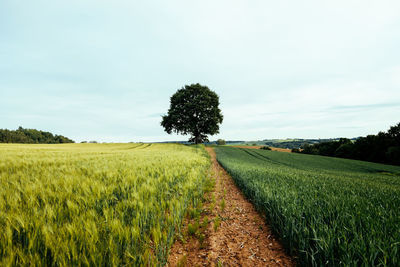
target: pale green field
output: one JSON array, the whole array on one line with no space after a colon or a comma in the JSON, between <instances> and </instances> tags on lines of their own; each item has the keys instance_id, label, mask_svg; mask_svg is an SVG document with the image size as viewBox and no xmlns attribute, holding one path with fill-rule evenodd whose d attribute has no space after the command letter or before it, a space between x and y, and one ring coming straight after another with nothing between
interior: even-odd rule
<instances>
[{"instance_id":1,"label":"pale green field","mask_svg":"<svg viewBox=\"0 0 400 267\"><path fill-rule=\"evenodd\" d=\"M165 263L166 257L175 235L180 229L182 218L190 205L196 205L202 197L209 170L209 158L203 147L186 146L175 144L74 144L44 145L0 144L0 265L68 265L72 266L87 265L94 266L111 265L115 266L130 265L159 265Z\"/></svg>"}]
</instances>

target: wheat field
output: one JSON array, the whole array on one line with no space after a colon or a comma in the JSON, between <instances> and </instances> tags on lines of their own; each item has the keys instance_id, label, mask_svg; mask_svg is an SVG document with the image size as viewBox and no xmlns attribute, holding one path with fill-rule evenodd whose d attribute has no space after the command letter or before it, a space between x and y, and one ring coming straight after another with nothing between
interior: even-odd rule
<instances>
[{"instance_id":1,"label":"wheat field","mask_svg":"<svg viewBox=\"0 0 400 267\"><path fill-rule=\"evenodd\" d=\"M187 209L201 201L208 176L210 162L207 154L202 146L187 146L175 144L78 144L44 145L0 144L0 266L18 265L85 266L161 265L165 263L169 249L180 226Z\"/></svg>"}]
</instances>

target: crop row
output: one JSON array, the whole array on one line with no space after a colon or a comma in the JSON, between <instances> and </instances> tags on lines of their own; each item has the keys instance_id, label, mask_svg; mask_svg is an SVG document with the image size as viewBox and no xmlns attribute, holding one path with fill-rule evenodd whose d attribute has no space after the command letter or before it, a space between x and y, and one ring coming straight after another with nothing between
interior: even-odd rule
<instances>
[{"instance_id":1,"label":"crop row","mask_svg":"<svg viewBox=\"0 0 400 267\"><path fill-rule=\"evenodd\" d=\"M266 217L268 222L281 239L288 252L296 257L299 265L326 266L400 266L400 168L392 166L358 161L317 156L224 147L216 147L217 159L230 174L244 193Z\"/></svg>"}]
</instances>

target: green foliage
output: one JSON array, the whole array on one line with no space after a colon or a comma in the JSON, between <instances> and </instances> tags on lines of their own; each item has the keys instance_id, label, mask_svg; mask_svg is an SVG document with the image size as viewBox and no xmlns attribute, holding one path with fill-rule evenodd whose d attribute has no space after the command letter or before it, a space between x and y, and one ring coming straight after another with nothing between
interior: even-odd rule
<instances>
[{"instance_id":1,"label":"green foliage","mask_svg":"<svg viewBox=\"0 0 400 267\"><path fill-rule=\"evenodd\" d=\"M74 143L74 141L68 138L61 135L54 135L50 132L46 132L33 129L25 129L20 127L16 130L0 129L0 143L25 143L46 144L69 143Z\"/></svg>"},{"instance_id":2,"label":"green foliage","mask_svg":"<svg viewBox=\"0 0 400 267\"><path fill-rule=\"evenodd\" d=\"M211 202L210 209L210 210L214 210L214 209L216 205L216 199L214 194L212 194Z\"/></svg>"},{"instance_id":3,"label":"green foliage","mask_svg":"<svg viewBox=\"0 0 400 267\"><path fill-rule=\"evenodd\" d=\"M198 219L200 216L202 211L201 207L197 207L199 208L189 208L188 211L189 219Z\"/></svg>"},{"instance_id":4,"label":"green foliage","mask_svg":"<svg viewBox=\"0 0 400 267\"><path fill-rule=\"evenodd\" d=\"M189 223L188 225L187 232L188 236L194 236L198 230L199 226L197 222L196 222L193 224Z\"/></svg>"},{"instance_id":5,"label":"green foliage","mask_svg":"<svg viewBox=\"0 0 400 267\"><path fill-rule=\"evenodd\" d=\"M218 139L217 141L217 145L226 145L226 141L223 139Z\"/></svg>"},{"instance_id":6,"label":"green foliage","mask_svg":"<svg viewBox=\"0 0 400 267\"><path fill-rule=\"evenodd\" d=\"M201 143L208 141L207 135L213 135L219 133L219 124L222 124L223 117L219 108L219 98L217 94L209 89L207 86L203 86L197 83L198 84L186 85L177 91L170 99L170 107L167 115L162 116L161 126L163 126L166 132L170 134L173 132L180 133L184 135L189 134L192 136L188 142Z\"/></svg>"},{"instance_id":7,"label":"green foliage","mask_svg":"<svg viewBox=\"0 0 400 267\"><path fill-rule=\"evenodd\" d=\"M385 154L386 157L390 163L395 164L399 164L400 166L400 146L392 146L388 148L386 153Z\"/></svg>"},{"instance_id":8,"label":"green foliage","mask_svg":"<svg viewBox=\"0 0 400 267\"><path fill-rule=\"evenodd\" d=\"M369 135L365 137L360 137L354 142L346 138L342 138L337 141L324 142L312 145L304 145L301 153L319 155L355 159L381 163L386 163L396 165L400 165L400 122L396 126L392 126L386 133L381 132L376 135Z\"/></svg>"},{"instance_id":9,"label":"green foliage","mask_svg":"<svg viewBox=\"0 0 400 267\"><path fill-rule=\"evenodd\" d=\"M199 233L197 237L199 241L200 245L200 248L204 248L205 246L204 247L205 243L204 245L205 238L205 235L203 233Z\"/></svg>"},{"instance_id":10,"label":"green foliage","mask_svg":"<svg viewBox=\"0 0 400 267\"><path fill-rule=\"evenodd\" d=\"M226 203L225 204L225 200L224 197L220 203L220 207L222 212L224 211Z\"/></svg>"},{"instance_id":11,"label":"green foliage","mask_svg":"<svg viewBox=\"0 0 400 267\"><path fill-rule=\"evenodd\" d=\"M298 264L302 266L400 266L400 209L400 167L360 161L300 154L225 147L216 147L217 159L230 174L249 200L263 213L274 231L278 233L286 249L298 258Z\"/></svg>"},{"instance_id":12,"label":"green foliage","mask_svg":"<svg viewBox=\"0 0 400 267\"><path fill-rule=\"evenodd\" d=\"M220 216L217 216L214 220L213 228L215 232L217 231L220 224L221 220Z\"/></svg>"},{"instance_id":13,"label":"green foliage","mask_svg":"<svg viewBox=\"0 0 400 267\"><path fill-rule=\"evenodd\" d=\"M215 187L215 183L216 183L215 179L211 178L211 176L207 177L205 184L205 189L204 187L205 193L209 193L213 191Z\"/></svg>"},{"instance_id":14,"label":"green foliage","mask_svg":"<svg viewBox=\"0 0 400 267\"><path fill-rule=\"evenodd\" d=\"M209 221L207 216L206 215L203 219L203 221L200 227L203 229L206 229L208 225Z\"/></svg>"},{"instance_id":15,"label":"green foliage","mask_svg":"<svg viewBox=\"0 0 400 267\"><path fill-rule=\"evenodd\" d=\"M260 148L260 149L265 150L270 150L272 149L268 146L263 146L261 147Z\"/></svg>"},{"instance_id":16,"label":"green foliage","mask_svg":"<svg viewBox=\"0 0 400 267\"><path fill-rule=\"evenodd\" d=\"M207 153L202 146L188 146L173 144L92 144L30 145L0 144L0 266L17 266L21 265L42 266L144 266L165 265L169 248L181 231L182 221L189 207L199 207L203 195L210 164Z\"/></svg>"}]
</instances>

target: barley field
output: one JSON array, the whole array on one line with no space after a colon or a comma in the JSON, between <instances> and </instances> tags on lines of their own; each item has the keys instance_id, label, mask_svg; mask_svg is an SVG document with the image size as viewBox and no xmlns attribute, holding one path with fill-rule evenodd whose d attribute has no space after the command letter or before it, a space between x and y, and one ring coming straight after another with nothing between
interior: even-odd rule
<instances>
[{"instance_id":1,"label":"barley field","mask_svg":"<svg viewBox=\"0 0 400 267\"><path fill-rule=\"evenodd\" d=\"M203 196L204 187L208 178L209 158L202 146L187 146L175 144L76 144L42 145L0 144L0 266L44 266L138 266L142 265L155 266L165 264L168 250L173 242L175 234L180 231L182 220L188 208L198 203Z\"/></svg>"},{"instance_id":2,"label":"barley field","mask_svg":"<svg viewBox=\"0 0 400 267\"><path fill-rule=\"evenodd\" d=\"M271 151L226 147L215 147L217 159L230 174L244 193L266 217L267 221L280 238L288 252L295 257L299 266L400 266L400 167L353 160Z\"/></svg>"}]
</instances>

